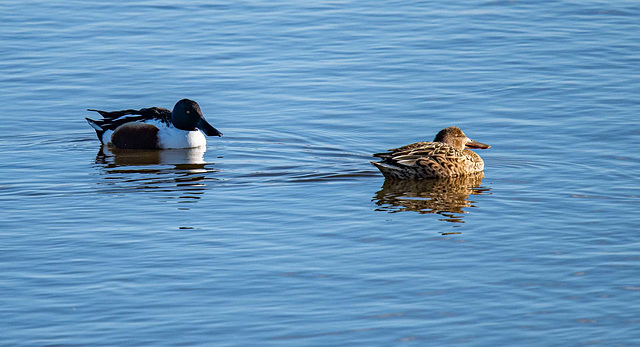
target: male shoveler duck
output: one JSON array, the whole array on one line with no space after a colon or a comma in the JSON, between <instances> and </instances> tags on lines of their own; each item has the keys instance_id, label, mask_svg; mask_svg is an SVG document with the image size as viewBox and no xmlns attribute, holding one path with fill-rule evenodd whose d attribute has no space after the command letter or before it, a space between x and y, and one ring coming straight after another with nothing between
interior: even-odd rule
<instances>
[{"instance_id":1,"label":"male shoveler duck","mask_svg":"<svg viewBox=\"0 0 640 347\"><path fill-rule=\"evenodd\" d=\"M172 111L161 107L144 108L137 110L132 109L109 112L92 109L88 111L95 111L103 116L103 120L94 120L86 118L89 125L95 129L98 138L103 145L111 144L117 148L130 149L152 149L191 148L205 146L206 140L203 133L209 136L222 136L222 133L209 124L205 119L197 102L187 99L182 99L176 103Z\"/></svg>"},{"instance_id":2,"label":"male shoveler duck","mask_svg":"<svg viewBox=\"0 0 640 347\"><path fill-rule=\"evenodd\" d=\"M379 162L372 162L382 173L386 178L397 179L423 179L449 177L458 177L464 175L482 172L484 168L484 163L481 157L474 152L464 148L471 148L488 149L489 145L472 140L465 135L459 127L448 127L440 131L432 142L418 142L398 148L388 150L388 152L374 154L374 156L383 159Z\"/></svg>"}]
</instances>

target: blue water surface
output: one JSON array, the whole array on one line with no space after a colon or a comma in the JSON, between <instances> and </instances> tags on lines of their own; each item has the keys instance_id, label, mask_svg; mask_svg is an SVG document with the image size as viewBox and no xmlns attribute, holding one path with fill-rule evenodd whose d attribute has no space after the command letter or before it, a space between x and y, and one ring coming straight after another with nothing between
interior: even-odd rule
<instances>
[{"instance_id":1,"label":"blue water surface","mask_svg":"<svg viewBox=\"0 0 640 347\"><path fill-rule=\"evenodd\" d=\"M275 1L212 2L208 1L51 2L7 0L0 5L0 346L407 346L640 345L640 152L636 150L640 132L640 4L636 1ZM168 108L183 97L197 100L208 120L225 135L209 139L206 150L135 151L115 152L102 148L83 117L95 116L87 108L110 110L159 106ZM431 140L440 128L459 125L469 137L493 146L481 152L486 167L483 179L460 182L388 183L370 162L371 154L414 142Z\"/></svg>"}]
</instances>

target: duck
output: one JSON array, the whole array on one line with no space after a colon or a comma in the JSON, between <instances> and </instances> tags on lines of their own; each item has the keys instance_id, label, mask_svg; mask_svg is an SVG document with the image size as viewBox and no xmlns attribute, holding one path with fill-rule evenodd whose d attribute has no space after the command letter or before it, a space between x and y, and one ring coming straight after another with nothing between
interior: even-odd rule
<instances>
[{"instance_id":1,"label":"duck","mask_svg":"<svg viewBox=\"0 0 640 347\"><path fill-rule=\"evenodd\" d=\"M186 98L178 101L172 111L161 107L142 108L138 110L130 109L110 112L93 109L87 110L97 112L104 118L100 120L85 118L89 124L95 131L102 145L112 146L121 149L160 149L191 148L207 146L205 135L222 137L222 133L212 126L204 117L198 103Z\"/></svg>"},{"instance_id":2,"label":"duck","mask_svg":"<svg viewBox=\"0 0 640 347\"><path fill-rule=\"evenodd\" d=\"M478 173L484 171L484 162L478 154L467 148L486 149L492 147L487 144L475 141L467 137L459 127L453 126L440 130L432 142L418 142L392 149L385 152L372 155L382 160L378 162L372 161L370 162L379 169L386 179L426 179L452 177L458 177Z\"/></svg>"}]
</instances>

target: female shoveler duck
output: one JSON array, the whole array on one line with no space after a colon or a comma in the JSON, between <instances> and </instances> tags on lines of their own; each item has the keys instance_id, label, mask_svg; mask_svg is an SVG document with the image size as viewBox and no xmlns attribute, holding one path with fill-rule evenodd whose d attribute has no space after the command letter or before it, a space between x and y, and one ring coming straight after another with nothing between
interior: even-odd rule
<instances>
[{"instance_id":1,"label":"female shoveler duck","mask_svg":"<svg viewBox=\"0 0 640 347\"><path fill-rule=\"evenodd\" d=\"M398 148L387 150L389 152L374 154L374 156L383 159L379 162L372 162L382 173L386 178L397 179L423 179L447 177L456 177L483 171L484 163L480 156L474 152L464 148L471 148L488 149L489 145L472 140L465 135L459 127L448 127L440 131L436 136L433 142L418 142Z\"/></svg>"},{"instance_id":2,"label":"female shoveler duck","mask_svg":"<svg viewBox=\"0 0 640 347\"><path fill-rule=\"evenodd\" d=\"M203 133L209 136L223 136L220 132L208 123L203 116L199 105L194 101L187 99L182 99L175 104L173 111L163 108L155 107L136 110L130 109L126 110L109 112L92 109L88 111L95 111L103 116L103 120L94 120L86 118L87 122L95 129L98 138L103 145L111 144L117 148L130 149L152 149L191 148L205 146L206 140Z\"/></svg>"}]
</instances>

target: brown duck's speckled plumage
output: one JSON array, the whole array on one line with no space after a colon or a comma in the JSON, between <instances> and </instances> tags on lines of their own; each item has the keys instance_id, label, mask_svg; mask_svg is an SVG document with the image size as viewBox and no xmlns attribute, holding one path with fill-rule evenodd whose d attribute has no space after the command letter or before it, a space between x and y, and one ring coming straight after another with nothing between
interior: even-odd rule
<instances>
[{"instance_id":1,"label":"brown duck's speckled plumage","mask_svg":"<svg viewBox=\"0 0 640 347\"><path fill-rule=\"evenodd\" d=\"M418 142L398 148L387 150L389 152L374 154L374 156L380 158L381 162L372 162L382 173L386 178L397 179L425 179L445 177L457 177L484 171L484 163L480 156L474 152L465 148L465 146L476 148L487 148L491 146L470 140L458 127L448 127L439 132L433 142Z\"/></svg>"}]
</instances>

